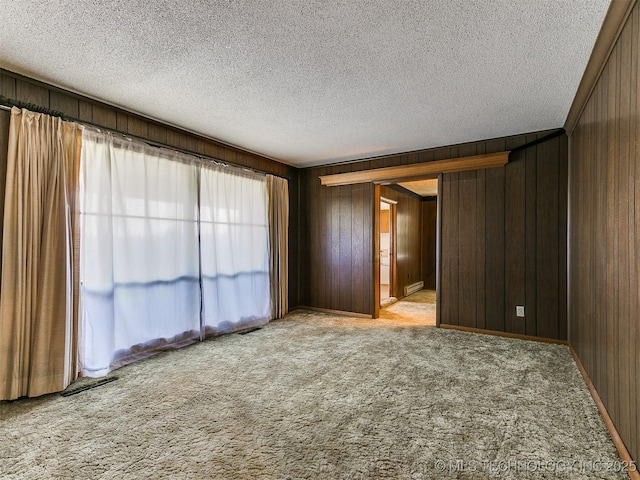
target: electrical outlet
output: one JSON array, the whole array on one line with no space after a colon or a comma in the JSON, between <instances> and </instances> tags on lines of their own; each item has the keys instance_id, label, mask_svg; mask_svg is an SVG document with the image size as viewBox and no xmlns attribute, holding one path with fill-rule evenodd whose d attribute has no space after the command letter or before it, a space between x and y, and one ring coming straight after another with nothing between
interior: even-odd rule
<instances>
[{"instance_id":1,"label":"electrical outlet","mask_svg":"<svg viewBox=\"0 0 640 480\"><path fill-rule=\"evenodd\" d=\"M516 306L516 316L519 317L525 317L525 307L523 306Z\"/></svg>"}]
</instances>

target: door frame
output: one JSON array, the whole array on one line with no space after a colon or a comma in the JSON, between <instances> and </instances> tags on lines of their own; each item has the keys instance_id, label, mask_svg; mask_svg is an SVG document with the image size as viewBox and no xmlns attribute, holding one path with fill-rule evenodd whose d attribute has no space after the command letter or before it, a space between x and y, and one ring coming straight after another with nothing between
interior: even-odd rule
<instances>
[{"instance_id":1,"label":"door frame","mask_svg":"<svg viewBox=\"0 0 640 480\"><path fill-rule=\"evenodd\" d=\"M373 250L372 273L374 281L373 284L373 299L372 318L379 318L380 308L380 209L379 207L381 199L380 188L382 184L374 183L373 224ZM440 327L441 323L441 316L442 294L441 290L442 282L442 218L443 208L442 204L443 194L443 174L441 173L436 176L438 183L438 189L436 209L437 210L436 217L436 327ZM394 259L396 256L396 240L394 237ZM394 260L394 278L396 275L396 263ZM392 224L397 228L397 217ZM391 264L390 266L390 276L391 274ZM392 288L390 284L390 293Z\"/></svg>"},{"instance_id":2,"label":"door frame","mask_svg":"<svg viewBox=\"0 0 640 480\"><path fill-rule=\"evenodd\" d=\"M380 202L388 203L390 207L389 222L390 220L390 237L389 294L390 297L397 297L397 207L398 201L380 196L380 184L374 184L374 239L373 258L374 298L373 318L379 318L380 304L380 234L381 227L380 212Z\"/></svg>"}]
</instances>

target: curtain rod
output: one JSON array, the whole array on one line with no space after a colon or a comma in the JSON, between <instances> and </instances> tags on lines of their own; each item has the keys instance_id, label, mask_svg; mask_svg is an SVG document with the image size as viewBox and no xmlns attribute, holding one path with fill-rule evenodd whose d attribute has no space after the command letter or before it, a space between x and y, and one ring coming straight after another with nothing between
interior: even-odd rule
<instances>
[{"instance_id":1,"label":"curtain rod","mask_svg":"<svg viewBox=\"0 0 640 480\"><path fill-rule=\"evenodd\" d=\"M292 178L286 175L265 172L241 165L232 164L213 157L207 156L177 147L172 146L120 131L65 115L63 112L53 110L37 105L7 98L7 97L0 95L0 110L11 111L12 107L22 108L39 113L61 118L62 120L69 121L82 125L96 128L140 141L150 146L166 149L193 156L202 160L210 160L222 165L237 168L241 168L259 174L269 174L289 180Z\"/></svg>"}]
</instances>

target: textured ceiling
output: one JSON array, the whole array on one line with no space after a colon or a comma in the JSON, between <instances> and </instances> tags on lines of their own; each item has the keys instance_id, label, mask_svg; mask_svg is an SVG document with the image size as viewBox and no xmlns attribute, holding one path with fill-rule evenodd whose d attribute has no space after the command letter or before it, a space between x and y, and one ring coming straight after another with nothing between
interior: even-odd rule
<instances>
[{"instance_id":1,"label":"textured ceiling","mask_svg":"<svg viewBox=\"0 0 640 480\"><path fill-rule=\"evenodd\" d=\"M216 1L192 0L188 2L141 0L102 1L72 0L0 0L3 22L0 32L0 65L7 68L298 166L334 162L458 143L563 126L608 6L608 0L433 0Z\"/></svg>"}]
</instances>

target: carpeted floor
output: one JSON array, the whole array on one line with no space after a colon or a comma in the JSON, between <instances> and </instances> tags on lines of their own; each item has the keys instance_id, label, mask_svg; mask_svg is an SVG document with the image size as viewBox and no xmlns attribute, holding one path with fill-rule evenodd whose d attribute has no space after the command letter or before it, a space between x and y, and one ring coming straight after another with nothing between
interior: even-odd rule
<instances>
[{"instance_id":1,"label":"carpeted floor","mask_svg":"<svg viewBox=\"0 0 640 480\"><path fill-rule=\"evenodd\" d=\"M482 479L486 478L531 479L623 479L627 475L606 467L608 461L615 467L618 456L567 347L425 327L398 320L367 320L298 312L247 335L231 334L134 364L114 372L119 380L66 398L58 395L0 403L0 479L72 478L95 479L193 478L324 479Z\"/></svg>"},{"instance_id":2,"label":"carpeted floor","mask_svg":"<svg viewBox=\"0 0 640 480\"><path fill-rule=\"evenodd\" d=\"M417 325L436 326L436 292L432 290L423 289L396 302L390 305L380 309L380 317L391 320L412 320Z\"/></svg>"}]
</instances>

